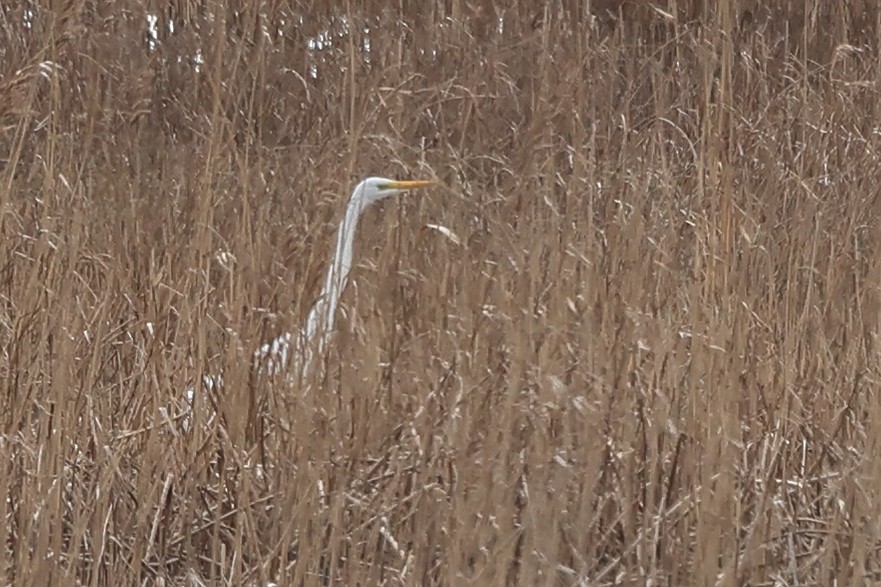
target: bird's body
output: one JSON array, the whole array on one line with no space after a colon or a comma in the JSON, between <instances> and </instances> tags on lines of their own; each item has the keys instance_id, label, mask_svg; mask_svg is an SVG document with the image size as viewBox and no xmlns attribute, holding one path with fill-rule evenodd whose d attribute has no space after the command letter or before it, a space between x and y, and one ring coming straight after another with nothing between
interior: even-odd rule
<instances>
[{"instance_id":1,"label":"bird's body","mask_svg":"<svg viewBox=\"0 0 881 587\"><path fill-rule=\"evenodd\" d=\"M357 184L347 204L344 217L338 229L335 251L330 263L320 295L308 314L305 323L298 333L287 332L260 346L254 353L255 366L259 372L273 375L295 369L304 375L311 369L313 357L322 355L333 332L336 311L340 297L345 287L352 264L355 233L361 215L373 203L409 190L432 185L433 181L398 181L376 177L370 177ZM220 376L206 376L203 380L204 385L212 388L222 383Z\"/></svg>"}]
</instances>

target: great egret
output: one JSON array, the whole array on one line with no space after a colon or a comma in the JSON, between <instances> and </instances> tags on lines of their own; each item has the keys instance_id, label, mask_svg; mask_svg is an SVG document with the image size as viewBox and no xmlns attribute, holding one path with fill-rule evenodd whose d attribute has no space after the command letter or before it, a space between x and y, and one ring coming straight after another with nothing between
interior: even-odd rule
<instances>
[{"instance_id":1,"label":"great egret","mask_svg":"<svg viewBox=\"0 0 881 587\"><path fill-rule=\"evenodd\" d=\"M296 361L306 370L311 363L312 352L322 356L326 344L333 331L336 309L352 266L354 236L360 216L371 204L409 190L429 186L435 182L428 180L398 181L377 177L370 177L357 184L349 200L344 217L338 229L336 249L328 269L322 290L317 301L310 311L295 343ZM275 374L287 369L293 333L286 333L263 345L255 352L254 357L269 374Z\"/></svg>"},{"instance_id":2,"label":"great egret","mask_svg":"<svg viewBox=\"0 0 881 587\"><path fill-rule=\"evenodd\" d=\"M352 264L354 238L358 222L362 214L371 204L406 191L432 185L437 182L429 180L399 181L378 177L369 177L356 185L347 205L344 217L338 229L336 249L329 265L322 290L316 302L309 312L304 325L297 334L288 332L261 346L254 353L255 366L259 372L274 375L289 369L289 361L293 355L294 365L304 374L310 369L313 355L322 356L326 344L333 332L336 311L340 297L345 287ZM222 375L203 377L203 384L208 390L222 384ZM192 402L193 389L188 389L186 395Z\"/></svg>"}]
</instances>

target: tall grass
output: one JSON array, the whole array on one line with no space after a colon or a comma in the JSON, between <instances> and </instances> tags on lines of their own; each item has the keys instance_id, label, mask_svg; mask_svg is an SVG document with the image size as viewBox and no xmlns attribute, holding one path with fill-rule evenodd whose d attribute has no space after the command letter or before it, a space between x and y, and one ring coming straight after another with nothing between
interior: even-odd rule
<instances>
[{"instance_id":1,"label":"tall grass","mask_svg":"<svg viewBox=\"0 0 881 587\"><path fill-rule=\"evenodd\" d=\"M450 2L91 3L74 0L58 7L24 1L0 7L0 510L0 583L14 585L346 585L866 584L881 579L881 458L878 327L881 316L879 8L867 1L762 4L754 2ZM399 178L438 177L444 186L384 204L363 219L356 246L358 264L343 300L336 337L313 380L262 379L250 370L251 353L263 342L300 324L317 293L346 197L358 178L376 174ZM181 427L187 386L222 370L223 390L198 389L190 426ZM446 226L459 242L425 226Z\"/></svg>"}]
</instances>

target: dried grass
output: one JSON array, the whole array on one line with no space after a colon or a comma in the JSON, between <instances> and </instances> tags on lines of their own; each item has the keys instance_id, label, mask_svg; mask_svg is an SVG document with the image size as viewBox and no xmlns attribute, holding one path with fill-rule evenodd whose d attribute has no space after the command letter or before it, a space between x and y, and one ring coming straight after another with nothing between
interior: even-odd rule
<instances>
[{"instance_id":1,"label":"dried grass","mask_svg":"<svg viewBox=\"0 0 881 587\"><path fill-rule=\"evenodd\" d=\"M769 10L756 2L593 2L591 13L579 2L324 3L72 2L55 11L28 1L0 7L0 492L0 583L12 585L501 585L750 585L865 584L881 579L881 467L878 327L881 316L879 9L869 1L789 3ZM315 296L346 194L357 179L369 174L441 178L445 187L387 204L366 216L357 243L359 265L346 292L335 342L314 382L259 381L247 367L252 350L278 332L296 328ZM225 389L197 394L193 423L182 432L183 390L206 373L224 371ZM146 37L147 12L159 15L157 40ZM449 228L460 243L427 225Z\"/></svg>"}]
</instances>

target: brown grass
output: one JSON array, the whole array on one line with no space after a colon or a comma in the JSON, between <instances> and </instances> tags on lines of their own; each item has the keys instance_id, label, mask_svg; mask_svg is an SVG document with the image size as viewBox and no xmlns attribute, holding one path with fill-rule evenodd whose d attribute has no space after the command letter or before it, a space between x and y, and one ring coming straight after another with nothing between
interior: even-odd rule
<instances>
[{"instance_id":1,"label":"brown grass","mask_svg":"<svg viewBox=\"0 0 881 587\"><path fill-rule=\"evenodd\" d=\"M501 2L88 2L73 0L54 9L22 1L0 7L0 422L0 585L689 585L853 585L881 580L881 423L879 321L881 317L880 8L867 0L790 2L613 2ZM275 334L296 328L316 295L345 200L356 179L375 174L404 178L438 177L445 186L385 204L364 217L356 247L358 264L343 300L337 336L313 382L261 381L248 368L252 350ZM197 393L194 422L184 431L182 391L204 373L221 372L227 383L220 393ZM147 11L159 14L159 40L147 47ZM462 240L457 244L425 224L445 225ZM330 41L319 52L307 43L321 34Z\"/></svg>"}]
</instances>

